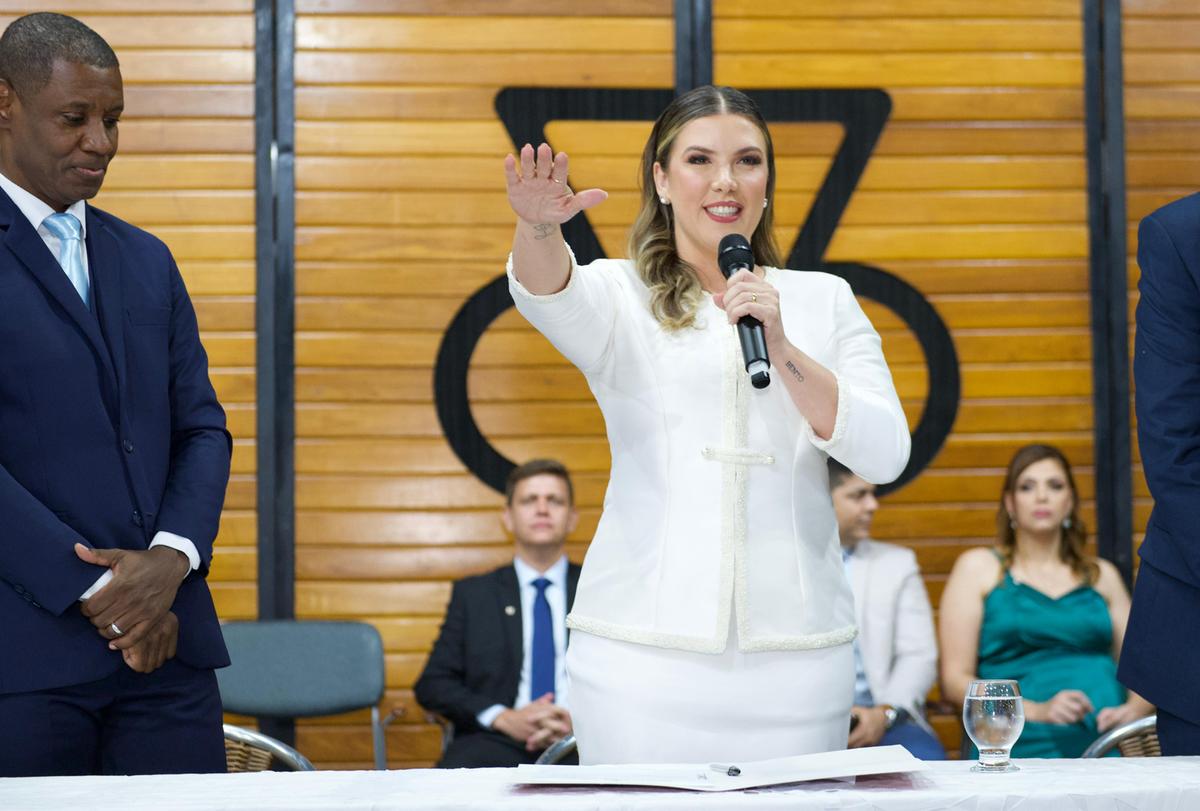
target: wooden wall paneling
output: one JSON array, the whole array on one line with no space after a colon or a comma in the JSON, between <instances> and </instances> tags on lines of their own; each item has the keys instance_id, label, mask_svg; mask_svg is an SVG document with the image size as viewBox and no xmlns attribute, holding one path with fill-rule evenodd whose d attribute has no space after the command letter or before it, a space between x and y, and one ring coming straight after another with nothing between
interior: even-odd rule
<instances>
[{"instance_id":1,"label":"wooden wall paneling","mask_svg":"<svg viewBox=\"0 0 1200 811\"><path fill-rule=\"evenodd\" d=\"M255 425L254 257L253 94L254 22L252 0L163 0L152 5L126 0L0 3L0 27L25 12L52 11L74 14L101 34L117 52L124 80L126 109L121 124L120 149L104 188L93 203L161 237L172 250L193 299L210 364L210 374L227 413L229 428L235 439L233 467L209 580L222 619L251 618L256 615L256 517L254 447Z\"/></svg>"},{"instance_id":2,"label":"wooden wall paneling","mask_svg":"<svg viewBox=\"0 0 1200 811\"><path fill-rule=\"evenodd\" d=\"M1136 226L1141 219L1163 204L1195 192L1200 186L1200 151L1194 136L1200 132L1200 75L1193 64L1200 61L1200 5L1179 1L1123 0L1122 9L1124 43L1126 142L1128 241L1131 300L1137 302ZM1132 442L1135 511L1133 530L1138 542L1145 528L1145 519L1152 504L1140 464L1135 427Z\"/></svg>"}]
</instances>

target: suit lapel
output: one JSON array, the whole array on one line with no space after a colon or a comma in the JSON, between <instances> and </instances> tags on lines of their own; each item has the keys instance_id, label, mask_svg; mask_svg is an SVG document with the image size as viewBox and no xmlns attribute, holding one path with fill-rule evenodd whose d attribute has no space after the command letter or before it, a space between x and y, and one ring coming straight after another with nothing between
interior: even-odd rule
<instances>
[{"instance_id":1,"label":"suit lapel","mask_svg":"<svg viewBox=\"0 0 1200 811\"><path fill-rule=\"evenodd\" d=\"M111 380L115 384L115 373L96 318L84 303L57 261L34 228L7 195L0 191L3 204L0 208L0 226L7 226L3 241L6 247L34 277L71 319L88 341Z\"/></svg>"},{"instance_id":2,"label":"suit lapel","mask_svg":"<svg viewBox=\"0 0 1200 811\"><path fill-rule=\"evenodd\" d=\"M92 283L94 305L111 358L119 392L124 391L125 367L124 331L122 320L124 308L120 269L120 249L107 227L94 216L92 206L87 206L88 259Z\"/></svg>"},{"instance_id":3,"label":"suit lapel","mask_svg":"<svg viewBox=\"0 0 1200 811\"><path fill-rule=\"evenodd\" d=\"M514 567L510 565L497 570L497 609L502 617L502 623L506 637L506 647L510 660L509 672L515 672L518 682L523 660L524 648L522 617L522 604L519 586ZM515 696L516 680L513 687Z\"/></svg>"}]
</instances>

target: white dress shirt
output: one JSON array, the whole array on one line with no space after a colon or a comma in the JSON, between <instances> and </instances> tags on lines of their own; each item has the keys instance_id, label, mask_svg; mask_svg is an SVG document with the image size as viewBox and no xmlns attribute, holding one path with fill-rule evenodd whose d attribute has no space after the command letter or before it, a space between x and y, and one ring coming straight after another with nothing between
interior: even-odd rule
<instances>
[{"instance_id":1,"label":"white dress shirt","mask_svg":"<svg viewBox=\"0 0 1200 811\"><path fill-rule=\"evenodd\" d=\"M605 418L613 463L600 521L588 551L567 627L622 641L700 653L724 652L733 618L738 648L744 652L809 649L849 643L855 636L853 597L843 572L837 525L828 491L827 454L870 482L888 482L899 476L908 459L911 437L877 335L845 280L826 273L765 268L766 280L780 292L782 325L790 342L837 376L838 398L835 425L830 439L818 438L778 377L767 389L752 389L745 371L735 328L707 295L700 304L695 328L666 332L649 311L649 292L631 261L602 259L581 268L573 258L568 284L560 293L531 295L508 267L509 288L518 310L583 372Z\"/></svg>"},{"instance_id":2,"label":"white dress shirt","mask_svg":"<svg viewBox=\"0 0 1200 811\"><path fill-rule=\"evenodd\" d=\"M40 236L57 262L62 242L45 227L44 220L57 212L50 206L0 173L0 186L24 215ZM199 568L200 562L198 551L191 539L166 531L159 530L151 542L150 547L165 546L175 549L186 556L193 571ZM75 216L82 226L81 239L86 242L87 229L86 202L81 200L68 207L67 212ZM80 596L80 600L85 600L101 589L113 576L111 570L106 569L95 582ZM83 268L91 281L86 247L82 251Z\"/></svg>"},{"instance_id":3,"label":"white dress shirt","mask_svg":"<svg viewBox=\"0 0 1200 811\"><path fill-rule=\"evenodd\" d=\"M555 687L554 704L566 707L568 687L565 668L568 560L565 555L543 573L538 571L518 557L513 560L521 599L523 646L522 666L514 709L519 709L539 697L530 695L531 687L533 619L534 605L538 590L533 581L543 577L550 581L544 592L551 612L555 652ZM480 712L476 718L482 727L489 728L494 720L507 707L497 703Z\"/></svg>"}]
</instances>

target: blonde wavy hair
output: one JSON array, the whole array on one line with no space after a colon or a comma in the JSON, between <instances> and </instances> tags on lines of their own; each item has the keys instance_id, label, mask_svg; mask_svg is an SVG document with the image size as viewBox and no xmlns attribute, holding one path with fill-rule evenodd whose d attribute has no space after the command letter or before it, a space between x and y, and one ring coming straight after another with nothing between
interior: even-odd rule
<instances>
[{"instance_id":1,"label":"blonde wavy hair","mask_svg":"<svg viewBox=\"0 0 1200 811\"><path fill-rule=\"evenodd\" d=\"M773 145L766 123L756 105L747 95L731 87L705 85L678 96L658 117L643 151L640 169L641 200L640 211L630 231L628 251L642 280L650 290L650 310L665 330L676 331L693 326L703 291L695 270L676 253L672 207L659 202L654 177L655 162L667 171L672 147L681 129L692 120L719 114L741 115L753 122L760 130L765 141L768 172L766 197L769 202L750 240L755 259L761 266L781 266L780 253L773 236L773 201L776 179Z\"/></svg>"},{"instance_id":2,"label":"blonde wavy hair","mask_svg":"<svg viewBox=\"0 0 1200 811\"><path fill-rule=\"evenodd\" d=\"M1093 585L1099 576L1099 567L1094 557L1086 553L1087 529L1078 514L1079 496L1070 465L1062 451L1056 447L1043 444L1029 444L1017 450L1007 469L996 519L997 535L997 548L1002 557L1005 571L1011 567L1015 553L1016 540L1014 522L1005 505L1005 497L1014 494L1019 477L1029 466L1046 459L1056 460L1063 469L1072 497L1072 509L1062 530L1060 558L1084 584Z\"/></svg>"}]
</instances>

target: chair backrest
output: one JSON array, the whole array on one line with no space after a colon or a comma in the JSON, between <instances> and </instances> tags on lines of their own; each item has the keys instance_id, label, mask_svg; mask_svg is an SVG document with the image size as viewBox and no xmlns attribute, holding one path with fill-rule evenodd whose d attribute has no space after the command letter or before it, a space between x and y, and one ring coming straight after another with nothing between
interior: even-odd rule
<instances>
[{"instance_id":1,"label":"chair backrest","mask_svg":"<svg viewBox=\"0 0 1200 811\"><path fill-rule=\"evenodd\" d=\"M1156 714L1127 723L1107 732L1091 744L1082 754L1082 758L1093 758L1104 757L1116 747L1124 757L1156 757L1162 755L1156 731Z\"/></svg>"},{"instance_id":2,"label":"chair backrest","mask_svg":"<svg viewBox=\"0 0 1200 811\"><path fill-rule=\"evenodd\" d=\"M297 621L227 622L222 628L232 664L216 672L225 711L254 716L289 718L335 714L378 705L385 692L385 669L382 639L373 625L357 622Z\"/></svg>"},{"instance_id":3,"label":"chair backrest","mask_svg":"<svg viewBox=\"0 0 1200 811\"><path fill-rule=\"evenodd\" d=\"M296 750L276 739L259 732L232 725L224 724L223 728L225 743L227 767L228 772L256 772L271 769L273 764L277 764L290 771L312 771L316 769L306 757Z\"/></svg>"}]
</instances>

